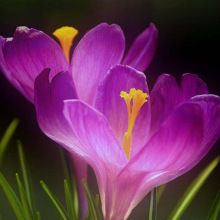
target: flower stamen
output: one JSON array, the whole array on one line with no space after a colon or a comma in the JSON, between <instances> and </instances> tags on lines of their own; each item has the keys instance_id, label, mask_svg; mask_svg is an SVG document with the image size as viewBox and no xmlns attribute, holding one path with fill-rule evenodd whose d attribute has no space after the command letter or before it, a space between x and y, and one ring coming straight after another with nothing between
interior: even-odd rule
<instances>
[{"instance_id":1,"label":"flower stamen","mask_svg":"<svg viewBox=\"0 0 220 220\"><path fill-rule=\"evenodd\" d=\"M144 103L148 101L146 99L148 96L148 94L140 90L136 90L135 88L131 88L129 93L124 92L126 91L121 91L120 96L125 99L126 105L127 105L128 117L128 127L127 132L125 132L123 141L122 146L128 160L130 159L131 144L132 138L132 133L135 121L140 110ZM131 104L131 100L133 101L132 106Z\"/></svg>"},{"instance_id":2,"label":"flower stamen","mask_svg":"<svg viewBox=\"0 0 220 220\"><path fill-rule=\"evenodd\" d=\"M78 33L78 30L72 27L64 26L54 31L53 34L59 41L60 43L67 60L70 65L70 49L72 45L73 40Z\"/></svg>"}]
</instances>

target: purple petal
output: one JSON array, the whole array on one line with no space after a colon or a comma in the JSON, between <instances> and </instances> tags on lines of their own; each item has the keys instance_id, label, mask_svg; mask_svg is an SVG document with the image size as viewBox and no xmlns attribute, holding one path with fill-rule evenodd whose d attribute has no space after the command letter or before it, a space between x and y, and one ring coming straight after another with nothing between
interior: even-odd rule
<instances>
[{"instance_id":1,"label":"purple petal","mask_svg":"<svg viewBox=\"0 0 220 220\"><path fill-rule=\"evenodd\" d=\"M148 172L156 170L169 171L176 170L180 170L184 168L189 162L193 162L201 149L201 144L203 137L203 113L201 109L198 104L190 103L185 103L180 106L162 125L152 138L150 139L148 143L130 162L133 163L132 167L143 171Z\"/></svg>"},{"instance_id":2,"label":"purple petal","mask_svg":"<svg viewBox=\"0 0 220 220\"><path fill-rule=\"evenodd\" d=\"M151 134L155 134L153 133L158 129L160 125L173 111L179 102L179 90L178 85L174 77L170 75L166 74L161 74L158 78L150 94L151 108Z\"/></svg>"},{"instance_id":3,"label":"purple petal","mask_svg":"<svg viewBox=\"0 0 220 220\"><path fill-rule=\"evenodd\" d=\"M196 95L205 94L209 92L206 85L196 74L183 74L180 87L178 85L174 77L170 75L166 74L160 75L152 90L150 95L151 99L152 116L151 135L158 129L160 125L176 108L180 104L187 101L192 97Z\"/></svg>"},{"instance_id":4,"label":"purple petal","mask_svg":"<svg viewBox=\"0 0 220 220\"><path fill-rule=\"evenodd\" d=\"M63 139L66 139L66 143L72 142L72 133L71 129L68 124L63 115L63 100L66 99L73 98L71 99L77 98L73 85L71 84L71 80L70 76L68 72L64 72L60 73L49 83L49 75L50 69L44 69L40 75L36 78L35 83L35 104L38 122L41 129L45 134L53 140L61 144Z\"/></svg>"},{"instance_id":5,"label":"purple petal","mask_svg":"<svg viewBox=\"0 0 220 220\"><path fill-rule=\"evenodd\" d=\"M127 161L126 157L118 140L114 134L105 117L99 112L92 108L88 105L78 100L66 100L64 103L64 113L65 117L72 129L72 134L77 137L82 146L71 146L76 149L79 148L85 154L82 156L88 157L88 160L91 166L94 168L93 163L97 167L101 162L104 164L113 164L116 166L120 166L124 165Z\"/></svg>"},{"instance_id":6,"label":"purple petal","mask_svg":"<svg viewBox=\"0 0 220 220\"><path fill-rule=\"evenodd\" d=\"M29 96L29 95L22 87L14 78L7 65L5 62L3 55L3 51L2 50L4 46L6 39L0 36L0 69L9 82L20 92L30 101L33 102L32 98L30 97Z\"/></svg>"},{"instance_id":7,"label":"purple petal","mask_svg":"<svg viewBox=\"0 0 220 220\"><path fill-rule=\"evenodd\" d=\"M18 27L15 33L13 38L7 39L4 45L3 50L3 54L5 62L15 81L17 81L27 93L30 100L33 102L34 92L34 81L36 77L44 68L49 67L51 70L50 78L54 76L59 72L68 70L68 64L64 54L62 50L58 44L52 39L48 36L42 32L34 29L29 29L25 27Z\"/></svg>"},{"instance_id":8,"label":"purple petal","mask_svg":"<svg viewBox=\"0 0 220 220\"><path fill-rule=\"evenodd\" d=\"M123 175L119 175L121 176L117 178L112 178L113 176L111 173L107 176L111 176L105 184L105 202L102 207L104 218L105 219L117 220L128 219L129 215L134 207L133 206L133 198L136 192L140 186L140 184L143 180L144 176L142 173L136 173L131 171L125 170L128 172L123 172Z\"/></svg>"},{"instance_id":9,"label":"purple petal","mask_svg":"<svg viewBox=\"0 0 220 220\"><path fill-rule=\"evenodd\" d=\"M48 136L62 145L62 139L66 137L66 140L71 139L72 134L71 129L65 119L63 115L63 100L71 98L77 98L74 88L71 83L71 79L69 73L65 72L57 74L50 84L49 81L49 69L45 69L36 79L35 86L35 103L38 121L39 124L43 132ZM84 219L87 208L87 201L86 196L82 182L82 179L87 179L87 164L77 156L71 152L71 156L73 163L76 176L78 193L80 204L80 214L82 219ZM65 145L62 146L66 147Z\"/></svg>"},{"instance_id":10,"label":"purple petal","mask_svg":"<svg viewBox=\"0 0 220 220\"><path fill-rule=\"evenodd\" d=\"M123 64L131 66L140 71L145 71L148 67L155 54L157 45L158 37L158 32L156 28L153 23L150 23L150 26L142 33L138 36L129 50L128 53L123 61Z\"/></svg>"},{"instance_id":11,"label":"purple petal","mask_svg":"<svg viewBox=\"0 0 220 220\"><path fill-rule=\"evenodd\" d=\"M191 74L187 73L188 74L183 74L182 76L180 88L181 99L182 101L186 101L192 97L196 95L207 94L208 94L208 89L205 83L196 75L195 74Z\"/></svg>"},{"instance_id":12,"label":"purple petal","mask_svg":"<svg viewBox=\"0 0 220 220\"><path fill-rule=\"evenodd\" d=\"M78 100L68 100L64 101L64 114L60 111L63 106L59 103L65 98L76 98L71 85L69 85L70 82L68 73L59 73L49 84L49 70L45 69L36 79L35 84L35 103L38 121L41 128L44 133L53 140L60 144L69 151L79 156L93 167L98 179L100 193L102 197L102 201L104 204L105 196L105 191L106 183L110 180L112 181L118 173L121 167L127 163L127 159L120 144L114 134L105 117L99 112ZM62 90L63 85L70 88L66 92Z\"/></svg>"},{"instance_id":13,"label":"purple petal","mask_svg":"<svg viewBox=\"0 0 220 220\"><path fill-rule=\"evenodd\" d=\"M149 94L145 75L142 73L137 71L131 67L118 65L110 70L109 72L100 84L97 94L96 104L96 108L105 115L109 123L113 129L119 140L122 144L124 135L127 130L128 126L128 117L126 104L124 99L120 97L120 92L123 91L129 92L131 88L141 89L144 92ZM137 153L141 147L143 147L147 140L150 127L150 101L149 101L143 105L137 117L132 134L131 157Z\"/></svg>"},{"instance_id":14,"label":"purple petal","mask_svg":"<svg viewBox=\"0 0 220 220\"><path fill-rule=\"evenodd\" d=\"M201 153L203 149L201 145L203 137L203 114L202 110L198 104L190 103L186 103L179 107L164 123L143 149L135 156L131 160L122 170L118 176L114 181L115 187L112 198L113 202L109 204L108 211L110 213L114 216L120 216L120 219L125 219L136 205L142 200L152 188L173 179L182 174L194 166L201 158ZM117 202L117 206L112 205Z\"/></svg>"},{"instance_id":15,"label":"purple petal","mask_svg":"<svg viewBox=\"0 0 220 220\"><path fill-rule=\"evenodd\" d=\"M164 123L148 143L128 164L122 171L118 177L118 181L122 181L129 171L133 175L139 176L138 185L136 185L136 190L133 195L132 202L130 209L133 209L148 192L154 187L172 180L186 172L198 163L202 159L201 155L204 150L202 146L203 132L203 112L198 104L190 103L185 103L180 106ZM130 183L137 182L137 179L130 178Z\"/></svg>"},{"instance_id":16,"label":"purple petal","mask_svg":"<svg viewBox=\"0 0 220 220\"><path fill-rule=\"evenodd\" d=\"M220 99L218 96L214 95L201 95L193 97L189 100L194 103L199 104L203 111L204 131L204 136L203 140L202 145L204 149L202 157L206 154L218 139L220 135Z\"/></svg>"},{"instance_id":17,"label":"purple petal","mask_svg":"<svg viewBox=\"0 0 220 220\"><path fill-rule=\"evenodd\" d=\"M93 29L89 31L79 43L74 52L71 63L71 71L79 98L84 101L88 103L94 105L95 97L99 83L103 77L107 72L111 66L120 63L124 52L125 44L124 36L122 31L119 26L115 25L109 25L104 23L99 25Z\"/></svg>"}]
</instances>

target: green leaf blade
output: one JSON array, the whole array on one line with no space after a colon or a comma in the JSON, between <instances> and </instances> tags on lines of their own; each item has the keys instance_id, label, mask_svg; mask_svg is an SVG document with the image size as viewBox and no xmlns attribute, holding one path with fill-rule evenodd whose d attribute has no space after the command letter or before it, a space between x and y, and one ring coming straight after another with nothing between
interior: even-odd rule
<instances>
[{"instance_id":1,"label":"green leaf blade","mask_svg":"<svg viewBox=\"0 0 220 220\"><path fill-rule=\"evenodd\" d=\"M220 191L219 191L214 201L208 216L207 220L217 220L218 215L220 211Z\"/></svg>"},{"instance_id":2,"label":"green leaf blade","mask_svg":"<svg viewBox=\"0 0 220 220\"><path fill-rule=\"evenodd\" d=\"M24 213L26 217L27 220L31 220L35 218L34 217L28 201L27 196L25 192L24 188L21 182L18 174L16 174L16 178L18 186L21 199L24 211Z\"/></svg>"},{"instance_id":3,"label":"green leaf blade","mask_svg":"<svg viewBox=\"0 0 220 220\"><path fill-rule=\"evenodd\" d=\"M149 220L156 220L157 218L157 200L156 202L157 198L156 200L157 196L157 189L155 188L151 190L150 206L149 211Z\"/></svg>"},{"instance_id":4,"label":"green leaf blade","mask_svg":"<svg viewBox=\"0 0 220 220\"><path fill-rule=\"evenodd\" d=\"M101 218L97 205L96 206L97 201L92 199L92 196L85 180L83 178L83 184L86 192L89 208L89 212L90 210L89 214L86 215L86 219L99 220L101 220Z\"/></svg>"},{"instance_id":5,"label":"green leaf blade","mask_svg":"<svg viewBox=\"0 0 220 220\"><path fill-rule=\"evenodd\" d=\"M19 123L19 121L16 117L10 124L6 130L3 136L3 137L0 142L0 166L2 163L4 154L9 142L11 139Z\"/></svg>"},{"instance_id":6,"label":"green leaf blade","mask_svg":"<svg viewBox=\"0 0 220 220\"><path fill-rule=\"evenodd\" d=\"M157 196L156 200L157 206L165 190L166 186L166 184L162 184L164 185L159 185L161 186L157 187Z\"/></svg>"},{"instance_id":7,"label":"green leaf blade","mask_svg":"<svg viewBox=\"0 0 220 220\"><path fill-rule=\"evenodd\" d=\"M36 214L36 218L37 220L41 220L41 216L39 211L37 211Z\"/></svg>"},{"instance_id":8,"label":"green leaf blade","mask_svg":"<svg viewBox=\"0 0 220 220\"><path fill-rule=\"evenodd\" d=\"M75 212L74 203L73 204L72 194L70 188L70 186L67 180L65 178L64 183L65 196L66 202L67 210L70 220L77 220L77 216Z\"/></svg>"},{"instance_id":9,"label":"green leaf blade","mask_svg":"<svg viewBox=\"0 0 220 220\"><path fill-rule=\"evenodd\" d=\"M61 219L66 220L68 220L68 218L65 210L61 204L58 200L52 193L46 184L42 181L39 182L41 183L42 187L46 193L48 197L53 205L58 214L60 215Z\"/></svg>"},{"instance_id":10,"label":"green leaf blade","mask_svg":"<svg viewBox=\"0 0 220 220\"><path fill-rule=\"evenodd\" d=\"M25 216L23 208L18 198L10 185L1 173L0 174L0 184L2 187L11 205L18 220L24 220L25 218Z\"/></svg>"},{"instance_id":11,"label":"green leaf blade","mask_svg":"<svg viewBox=\"0 0 220 220\"><path fill-rule=\"evenodd\" d=\"M187 189L183 195L178 202L176 206L171 214L169 218L171 220L176 220L180 219L180 218L195 196L204 183L220 161L220 156L216 158L211 162L205 168L194 180Z\"/></svg>"},{"instance_id":12,"label":"green leaf blade","mask_svg":"<svg viewBox=\"0 0 220 220\"><path fill-rule=\"evenodd\" d=\"M31 182L27 167L25 159L24 150L23 152L23 147L20 141L19 140L17 141L18 147L18 151L20 164L23 180L25 192L26 193L29 205L32 211L33 213L35 209L33 197L33 192L31 188Z\"/></svg>"}]
</instances>

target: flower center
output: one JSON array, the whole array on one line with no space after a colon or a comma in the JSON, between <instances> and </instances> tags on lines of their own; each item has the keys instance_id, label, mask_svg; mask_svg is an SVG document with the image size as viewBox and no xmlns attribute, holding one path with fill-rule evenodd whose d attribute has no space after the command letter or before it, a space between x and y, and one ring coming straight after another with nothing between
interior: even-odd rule
<instances>
[{"instance_id":1,"label":"flower center","mask_svg":"<svg viewBox=\"0 0 220 220\"><path fill-rule=\"evenodd\" d=\"M64 26L66 27L62 27L54 31L53 34L59 41L66 57L69 64L70 64L70 49L72 45L73 40L78 33L78 30L72 27Z\"/></svg>"},{"instance_id":2,"label":"flower center","mask_svg":"<svg viewBox=\"0 0 220 220\"><path fill-rule=\"evenodd\" d=\"M124 92L126 91L121 91L120 96L125 99L126 105L127 105L128 117L128 128L124 135L123 144L122 142L123 149L126 155L128 160L130 159L131 144L132 138L132 133L135 121L139 113L140 109L147 100L146 99L148 96L149 95L140 90L136 90L135 88L131 88L129 93ZM133 101L131 105L131 100Z\"/></svg>"}]
</instances>

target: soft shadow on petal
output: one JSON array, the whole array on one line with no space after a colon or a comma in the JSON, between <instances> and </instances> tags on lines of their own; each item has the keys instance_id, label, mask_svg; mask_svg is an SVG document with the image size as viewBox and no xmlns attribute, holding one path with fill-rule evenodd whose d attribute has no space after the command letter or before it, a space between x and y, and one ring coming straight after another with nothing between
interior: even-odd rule
<instances>
[{"instance_id":1,"label":"soft shadow on petal","mask_svg":"<svg viewBox=\"0 0 220 220\"><path fill-rule=\"evenodd\" d=\"M129 50L127 55L126 56L123 61L123 64L128 65L135 68L136 69L144 72L148 67L155 54L158 40L158 32L154 24L150 22L150 26L143 32L138 36Z\"/></svg>"},{"instance_id":2,"label":"soft shadow on petal","mask_svg":"<svg viewBox=\"0 0 220 220\"><path fill-rule=\"evenodd\" d=\"M121 62L124 52L125 45L125 41L123 33L120 27L114 24L110 25L103 23L94 28L87 33L82 39L77 46L73 54L71 64L71 72L76 88L78 94L80 99L89 104L93 105L95 100L95 96L97 91L98 85L103 77L111 67Z\"/></svg>"},{"instance_id":3,"label":"soft shadow on petal","mask_svg":"<svg viewBox=\"0 0 220 220\"><path fill-rule=\"evenodd\" d=\"M15 32L13 38L8 38L5 43L3 49L3 54L5 62L13 77L25 90L30 93L28 95L33 103L34 93L34 81L37 75L45 68L50 67L51 71L50 77L52 78L59 72L68 70L68 64L64 54L62 50L58 44L51 38L42 32L34 29L29 29L26 27L18 27Z\"/></svg>"},{"instance_id":4,"label":"soft shadow on petal","mask_svg":"<svg viewBox=\"0 0 220 220\"><path fill-rule=\"evenodd\" d=\"M71 78L68 72L62 72L57 75L50 83L49 78L50 69L47 68L43 70L41 74L36 78L35 85L35 103L37 118L40 127L43 132L49 137L55 141L59 143L65 139L67 144L72 142L72 131L68 123L65 119L63 115L63 100L72 98L73 99L77 98L73 85L71 83Z\"/></svg>"},{"instance_id":5,"label":"soft shadow on petal","mask_svg":"<svg viewBox=\"0 0 220 220\"><path fill-rule=\"evenodd\" d=\"M183 101L186 101L192 97L196 95L207 94L209 93L208 90L206 83L196 75L195 74L185 73L187 74L183 74L181 79L180 92L181 97L179 98Z\"/></svg>"},{"instance_id":6,"label":"soft shadow on petal","mask_svg":"<svg viewBox=\"0 0 220 220\"><path fill-rule=\"evenodd\" d=\"M192 98L189 101L197 104L201 107L203 111L204 131L204 136L203 140L202 145L204 149L203 155L202 157L206 154L218 139L220 135L220 99L219 97L215 95L208 94L206 95L199 95Z\"/></svg>"},{"instance_id":7,"label":"soft shadow on petal","mask_svg":"<svg viewBox=\"0 0 220 220\"><path fill-rule=\"evenodd\" d=\"M126 104L124 99L120 97L120 92L125 90L128 94L131 88L139 89L148 94L148 88L145 75L128 66L118 65L111 69L100 84L97 94L96 101L96 108L105 115L109 123L113 129L119 140L122 144L124 135L127 130L128 126L128 116ZM147 141L150 127L150 117L151 119L150 110L150 101L149 101L143 105L137 117L132 134L131 157L133 157Z\"/></svg>"},{"instance_id":8,"label":"soft shadow on petal","mask_svg":"<svg viewBox=\"0 0 220 220\"><path fill-rule=\"evenodd\" d=\"M86 197L82 182L82 179L87 179L87 163L74 154L70 144L69 146L68 144L73 142L76 144L77 139L75 138L69 125L63 115L63 100L73 98L71 99L76 99L77 97L71 78L68 72L64 72L58 73L49 83L49 75L50 71L47 67L36 79L35 86L35 103L38 122L41 129L45 134L53 140L60 144L72 153L69 155L71 156L76 176L77 186L78 192L78 196L80 203L80 219L84 219L88 206Z\"/></svg>"},{"instance_id":9,"label":"soft shadow on petal","mask_svg":"<svg viewBox=\"0 0 220 220\"><path fill-rule=\"evenodd\" d=\"M197 75L188 73L182 75L180 87L173 76L167 74L163 74L159 76L152 90L150 95L151 99L152 116L151 133L152 136L167 117L182 103L188 101L191 97L202 94L207 94L208 90L206 85Z\"/></svg>"},{"instance_id":10,"label":"soft shadow on petal","mask_svg":"<svg viewBox=\"0 0 220 220\"><path fill-rule=\"evenodd\" d=\"M150 94L151 108L151 136L158 129L161 124L173 111L177 105L179 101L179 88L175 78L173 76L166 74L161 74L158 78Z\"/></svg>"}]
</instances>

